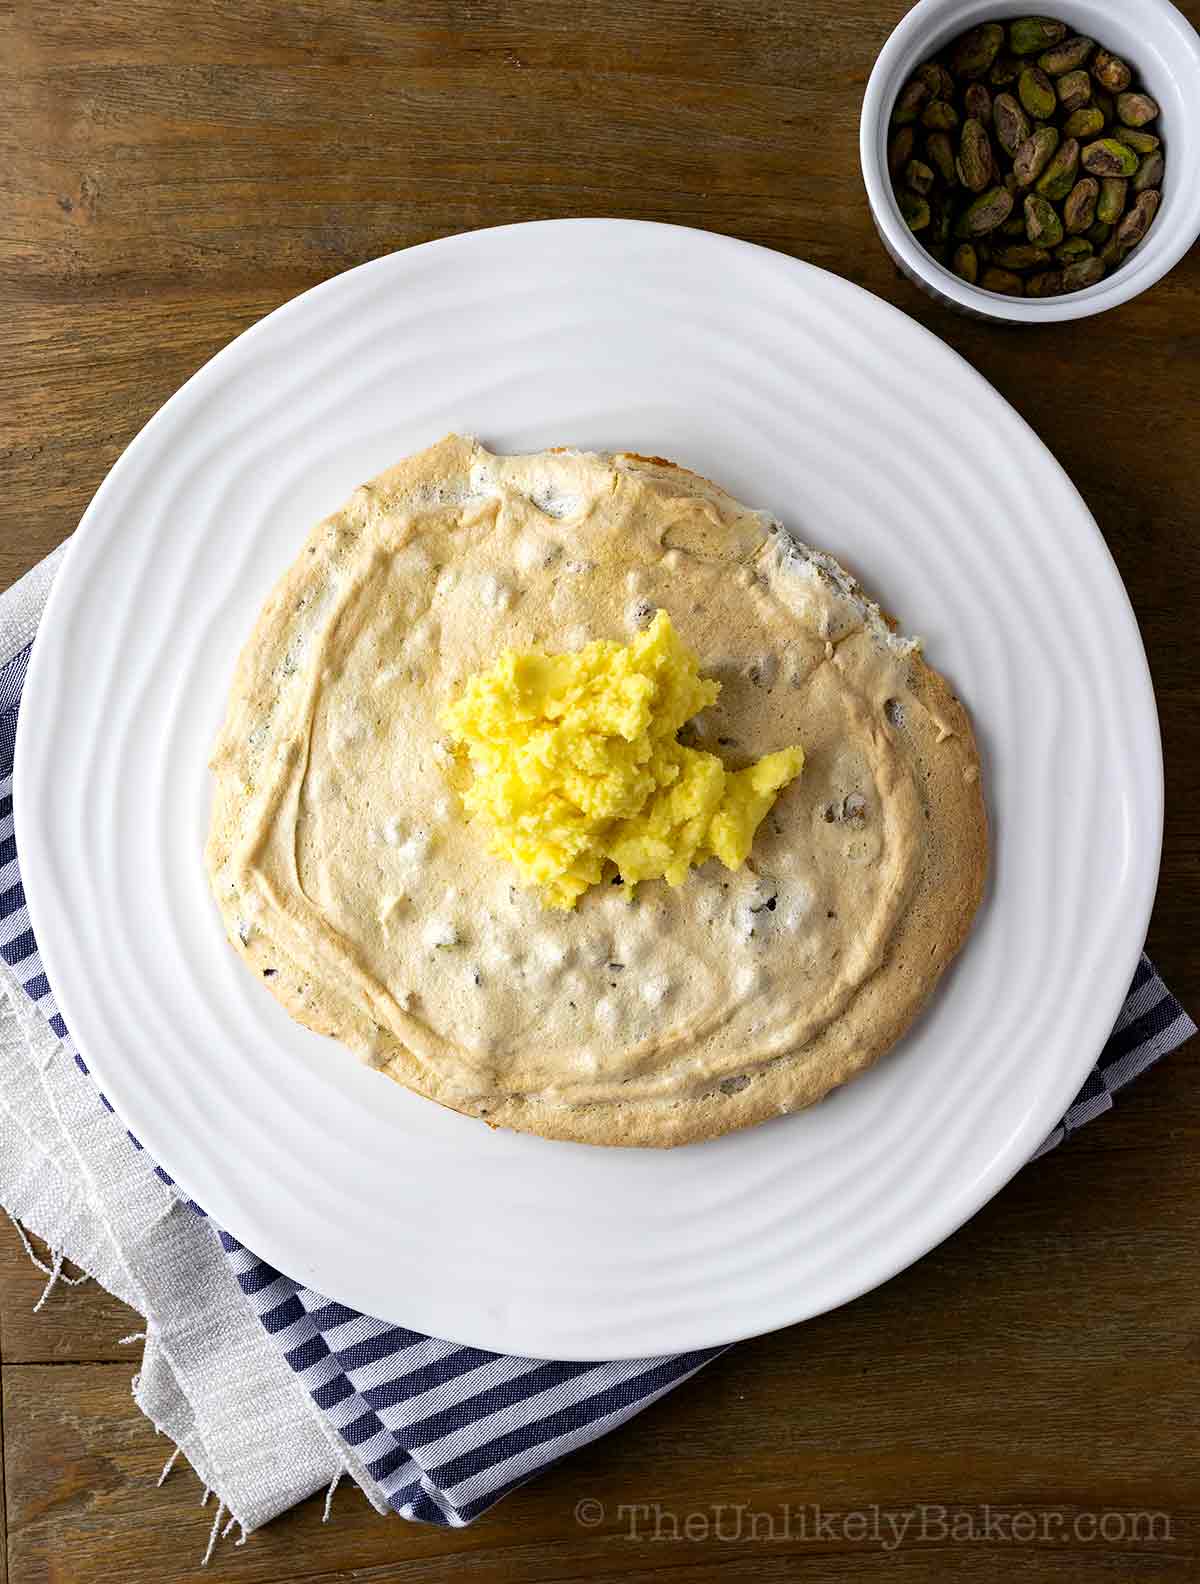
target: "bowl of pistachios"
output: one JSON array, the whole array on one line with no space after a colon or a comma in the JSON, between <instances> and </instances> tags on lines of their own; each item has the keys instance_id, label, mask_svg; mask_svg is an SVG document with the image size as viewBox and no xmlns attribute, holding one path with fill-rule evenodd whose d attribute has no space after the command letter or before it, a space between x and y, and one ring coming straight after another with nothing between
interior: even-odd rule
<instances>
[{"instance_id":1,"label":"bowl of pistachios","mask_svg":"<svg viewBox=\"0 0 1200 1584\"><path fill-rule=\"evenodd\" d=\"M1200 35L1169 0L1066 0L1050 12L1033 14L1018 0L919 0L884 45L866 88L860 130L861 162L874 224L894 263L930 294L960 311L1016 324L1077 318L1104 311L1141 293L1171 269L1200 236Z\"/></svg>"}]
</instances>

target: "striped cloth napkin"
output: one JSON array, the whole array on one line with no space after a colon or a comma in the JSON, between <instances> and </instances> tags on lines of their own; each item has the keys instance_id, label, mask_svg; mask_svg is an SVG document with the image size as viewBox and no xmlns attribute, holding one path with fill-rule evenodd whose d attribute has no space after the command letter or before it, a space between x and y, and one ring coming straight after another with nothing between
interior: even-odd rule
<instances>
[{"instance_id":1,"label":"striped cloth napkin","mask_svg":"<svg viewBox=\"0 0 1200 1584\"><path fill-rule=\"evenodd\" d=\"M169 1195L174 1216L148 1204L149 1226L114 1226L115 1211L98 1211L119 1257L134 1240L138 1280L132 1294L75 1247L66 1252L145 1312L149 1341L193 1336L204 1305L237 1332L224 1343L225 1326L206 1325L219 1339L181 1388L189 1397L185 1451L221 1499L214 1536L226 1510L247 1530L347 1470L377 1507L446 1527L471 1523L511 1489L629 1418L701 1368L724 1349L613 1363L548 1362L496 1354L432 1338L356 1312L274 1270L209 1220L121 1128L96 1088L55 1004L26 911L13 825L12 763L17 714L34 631L61 551L0 599L0 970L26 999L25 1011L54 1036L62 1060L41 1054L37 1069L53 1076L49 1098L58 1122L65 1120L83 1175L95 1189L101 1127L120 1134L121 1171L153 1173L155 1192ZM1112 1106L1112 1094L1194 1033L1196 1028L1143 955L1113 1034L1072 1106L1038 1151L1039 1155ZM180 1249L157 1241L160 1226L191 1240L188 1262L199 1259L197 1237L222 1250L229 1274L228 1296L211 1270L198 1291L179 1267ZM216 1401L227 1378L247 1379L247 1360L261 1372L262 1396L239 1385L236 1429L240 1452L260 1453L243 1475L221 1437L229 1407ZM0 1128L0 1204L46 1236L12 1181L11 1144ZM309 1417L291 1412L276 1379L279 1361ZM14 1086L0 1069L0 1104L15 1114ZM39 1131L38 1115L11 1116L25 1140ZM186 1374L185 1341L161 1350ZM64 1088L80 1088L72 1110L61 1100ZM238 1324L251 1315L258 1348ZM311 1429L314 1413L335 1459ZM173 1429L140 1397L160 1428ZM124 1211L131 1193L122 1181L119 1201ZM9 1038L8 1055L20 1057L19 1041Z\"/></svg>"}]
</instances>

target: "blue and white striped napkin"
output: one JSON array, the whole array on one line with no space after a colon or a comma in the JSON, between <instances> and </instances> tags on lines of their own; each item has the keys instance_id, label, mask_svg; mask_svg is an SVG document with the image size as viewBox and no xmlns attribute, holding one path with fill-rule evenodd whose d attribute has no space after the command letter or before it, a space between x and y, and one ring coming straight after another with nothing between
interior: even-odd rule
<instances>
[{"instance_id":1,"label":"blue and white striped napkin","mask_svg":"<svg viewBox=\"0 0 1200 1584\"><path fill-rule=\"evenodd\" d=\"M450 1527L469 1524L508 1492L572 1451L620 1424L700 1369L724 1349L613 1363L548 1362L500 1355L439 1340L358 1313L289 1279L222 1231L217 1234L242 1292L298 1381L390 1508L404 1517ZM88 1071L58 1010L31 928L21 881L13 824L12 768L17 714L32 641L7 658L0 646L0 955L83 1073ZM1075 1101L1037 1153L1042 1154L1111 1106L1113 1094L1194 1033L1196 1028L1143 955L1112 1035Z\"/></svg>"}]
</instances>

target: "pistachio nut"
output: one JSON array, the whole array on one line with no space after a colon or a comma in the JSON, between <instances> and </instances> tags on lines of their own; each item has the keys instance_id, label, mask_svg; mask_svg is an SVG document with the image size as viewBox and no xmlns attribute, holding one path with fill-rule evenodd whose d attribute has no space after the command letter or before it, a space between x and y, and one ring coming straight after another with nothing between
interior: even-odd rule
<instances>
[{"instance_id":1,"label":"pistachio nut","mask_svg":"<svg viewBox=\"0 0 1200 1584\"><path fill-rule=\"evenodd\" d=\"M957 89L953 78L942 64L935 62L926 62L917 68L914 76L925 85L931 98L953 98Z\"/></svg>"},{"instance_id":2,"label":"pistachio nut","mask_svg":"<svg viewBox=\"0 0 1200 1584\"><path fill-rule=\"evenodd\" d=\"M930 206L926 199L904 188L897 195L897 201L902 215L910 230L916 233L929 227L931 217Z\"/></svg>"},{"instance_id":3,"label":"pistachio nut","mask_svg":"<svg viewBox=\"0 0 1200 1584\"><path fill-rule=\"evenodd\" d=\"M1058 245L1063 239L1064 232L1060 217L1046 198L1036 192L1025 195L1024 206L1027 239L1032 244L1050 249Z\"/></svg>"},{"instance_id":4,"label":"pistachio nut","mask_svg":"<svg viewBox=\"0 0 1200 1584\"><path fill-rule=\"evenodd\" d=\"M1046 50L1039 56L1037 64L1051 77L1057 77L1085 66L1096 46L1095 41L1088 37L1076 35L1065 39L1060 43Z\"/></svg>"},{"instance_id":5,"label":"pistachio nut","mask_svg":"<svg viewBox=\"0 0 1200 1584\"><path fill-rule=\"evenodd\" d=\"M1016 182L1012 175L1008 161L1002 161L993 141L989 139L989 148L992 164L992 184L1005 185L1011 192L1016 193Z\"/></svg>"},{"instance_id":6,"label":"pistachio nut","mask_svg":"<svg viewBox=\"0 0 1200 1584\"><path fill-rule=\"evenodd\" d=\"M1158 103L1146 93L1125 91L1118 94L1116 104L1118 118L1125 125L1136 129L1145 126L1158 117L1160 110Z\"/></svg>"},{"instance_id":7,"label":"pistachio nut","mask_svg":"<svg viewBox=\"0 0 1200 1584\"><path fill-rule=\"evenodd\" d=\"M1020 147L1014 159L1013 172L1020 187L1031 186L1043 172L1059 146L1059 133L1052 125L1036 130Z\"/></svg>"},{"instance_id":8,"label":"pistachio nut","mask_svg":"<svg viewBox=\"0 0 1200 1584\"><path fill-rule=\"evenodd\" d=\"M975 119L986 128L991 125L993 111L992 96L988 88L982 82L974 81L968 84L964 92L964 104L967 116Z\"/></svg>"},{"instance_id":9,"label":"pistachio nut","mask_svg":"<svg viewBox=\"0 0 1200 1584\"><path fill-rule=\"evenodd\" d=\"M1014 197L1004 187L995 186L972 201L959 217L955 235L964 239L973 239L987 235L1007 220L1013 209Z\"/></svg>"},{"instance_id":10,"label":"pistachio nut","mask_svg":"<svg viewBox=\"0 0 1200 1584\"><path fill-rule=\"evenodd\" d=\"M1067 35L1066 25L1059 20L1038 16L1030 16L1013 20L1009 26L1009 46L1014 54L1021 56L1040 53L1060 43Z\"/></svg>"},{"instance_id":11,"label":"pistachio nut","mask_svg":"<svg viewBox=\"0 0 1200 1584\"><path fill-rule=\"evenodd\" d=\"M897 178L904 169L913 155L915 143L915 133L912 125L903 125L895 131L889 141L888 152L888 168L893 179Z\"/></svg>"},{"instance_id":12,"label":"pistachio nut","mask_svg":"<svg viewBox=\"0 0 1200 1584\"><path fill-rule=\"evenodd\" d=\"M1162 197L1157 190L1149 189L1139 194L1131 208L1117 228L1115 239L1125 252L1142 240L1154 219Z\"/></svg>"},{"instance_id":13,"label":"pistachio nut","mask_svg":"<svg viewBox=\"0 0 1200 1584\"><path fill-rule=\"evenodd\" d=\"M1142 155L1152 152L1161 146L1161 139L1155 134L1118 124L1113 131L1113 136L1119 141Z\"/></svg>"},{"instance_id":14,"label":"pistachio nut","mask_svg":"<svg viewBox=\"0 0 1200 1584\"><path fill-rule=\"evenodd\" d=\"M1023 107L1032 118L1047 120L1054 112L1057 101L1054 87L1046 73L1036 66L1026 66L1019 75L1017 87L1018 96Z\"/></svg>"},{"instance_id":15,"label":"pistachio nut","mask_svg":"<svg viewBox=\"0 0 1200 1584\"><path fill-rule=\"evenodd\" d=\"M1063 125L1063 135L1082 142L1093 139L1104 130L1105 123L1103 113L1094 106L1090 105L1076 110L1069 115Z\"/></svg>"},{"instance_id":16,"label":"pistachio nut","mask_svg":"<svg viewBox=\"0 0 1200 1584\"><path fill-rule=\"evenodd\" d=\"M1109 239L1112 233L1112 225L1102 220L1096 220L1084 234L1084 238L1089 242L1094 249L1102 248Z\"/></svg>"},{"instance_id":17,"label":"pistachio nut","mask_svg":"<svg viewBox=\"0 0 1200 1584\"><path fill-rule=\"evenodd\" d=\"M935 191L929 195L931 218L929 232L924 239L926 246L939 248L943 254L950 235L951 221L951 207L948 197Z\"/></svg>"},{"instance_id":18,"label":"pistachio nut","mask_svg":"<svg viewBox=\"0 0 1200 1584\"><path fill-rule=\"evenodd\" d=\"M983 76L993 64L1004 41L1004 30L1001 24L993 22L983 24L961 35L952 46L949 58L950 69L956 76L974 79Z\"/></svg>"},{"instance_id":19,"label":"pistachio nut","mask_svg":"<svg viewBox=\"0 0 1200 1584\"><path fill-rule=\"evenodd\" d=\"M996 139L1004 153L1013 158L1021 145L1031 134L1030 121L1020 104L1011 94L1001 93L996 96L993 107L993 121Z\"/></svg>"},{"instance_id":20,"label":"pistachio nut","mask_svg":"<svg viewBox=\"0 0 1200 1584\"><path fill-rule=\"evenodd\" d=\"M1080 179L1074 185L1064 201L1062 214L1065 231L1070 235L1085 232L1094 220L1100 185L1096 178L1088 176Z\"/></svg>"},{"instance_id":21,"label":"pistachio nut","mask_svg":"<svg viewBox=\"0 0 1200 1584\"><path fill-rule=\"evenodd\" d=\"M990 185L993 175L993 156L987 133L981 123L973 118L964 121L956 165L958 178L969 191L979 193Z\"/></svg>"},{"instance_id":22,"label":"pistachio nut","mask_svg":"<svg viewBox=\"0 0 1200 1584\"><path fill-rule=\"evenodd\" d=\"M1091 142L1083 148L1081 159L1082 165L1088 173L1103 177L1129 177L1135 174L1139 161L1136 152L1111 136Z\"/></svg>"},{"instance_id":23,"label":"pistachio nut","mask_svg":"<svg viewBox=\"0 0 1200 1584\"><path fill-rule=\"evenodd\" d=\"M994 266L990 266L983 271L979 284L986 290L1015 296L1024 295L1024 283L1021 276L1012 271Z\"/></svg>"},{"instance_id":24,"label":"pistachio nut","mask_svg":"<svg viewBox=\"0 0 1200 1584\"><path fill-rule=\"evenodd\" d=\"M1095 284L1106 274L1106 265L1100 257L1086 257L1066 266L1063 271L1063 286L1065 291L1075 291Z\"/></svg>"},{"instance_id":25,"label":"pistachio nut","mask_svg":"<svg viewBox=\"0 0 1200 1584\"><path fill-rule=\"evenodd\" d=\"M1077 70L1066 73L1057 79L1056 88L1059 102L1064 112L1069 113L1081 108L1090 102L1092 95L1092 83L1087 71Z\"/></svg>"},{"instance_id":26,"label":"pistachio nut","mask_svg":"<svg viewBox=\"0 0 1200 1584\"><path fill-rule=\"evenodd\" d=\"M1068 139L1059 145L1036 183L1037 191L1044 197L1056 201L1066 197L1074 186L1078 175L1080 156L1080 146L1077 140Z\"/></svg>"},{"instance_id":27,"label":"pistachio nut","mask_svg":"<svg viewBox=\"0 0 1200 1584\"><path fill-rule=\"evenodd\" d=\"M971 243L959 243L952 256L951 265L953 272L969 284L976 284L979 272L979 260L976 250Z\"/></svg>"},{"instance_id":28,"label":"pistachio nut","mask_svg":"<svg viewBox=\"0 0 1200 1584\"><path fill-rule=\"evenodd\" d=\"M933 186L934 178L934 172L928 165L919 160L913 159L908 162L904 174L906 185L914 192L921 196L927 195Z\"/></svg>"},{"instance_id":29,"label":"pistachio nut","mask_svg":"<svg viewBox=\"0 0 1200 1584\"><path fill-rule=\"evenodd\" d=\"M1011 54L1001 51L987 74L987 80L994 88L1003 88L1015 83L1021 68L1021 62Z\"/></svg>"},{"instance_id":30,"label":"pistachio nut","mask_svg":"<svg viewBox=\"0 0 1200 1584\"><path fill-rule=\"evenodd\" d=\"M996 235L1003 237L1024 237L1026 233L1024 214L1020 208L1015 208L1010 218L997 228Z\"/></svg>"},{"instance_id":31,"label":"pistachio nut","mask_svg":"<svg viewBox=\"0 0 1200 1584\"><path fill-rule=\"evenodd\" d=\"M1097 255L1106 265L1110 269L1115 268L1123 259L1127 250L1115 232L1103 246Z\"/></svg>"},{"instance_id":32,"label":"pistachio nut","mask_svg":"<svg viewBox=\"0 0 1200 1584\"><path fill-rule=\"evenodd\" d=\"M1076 261L1081 258L1091 256L1094 251L1093 245L1085 236L1075 235L1068 237L1054 249L1054 258L1059 262L1065 265Z\"/></svg>"},{"instance_id":33,"label":"pistachio nut","mask_svg":"<svg viewBox=\"0 0 1200 1584\"><path fill-rule=\"evenodd\" d=\"M951 103L941 100L932 100L926 104L920 115L921 124L928 130L937 130L948 131L957 127L960 119L957 111Z\"/></svg>"},{"instance_id":34,"label":"pistachio nut","mask_svg":"<svg viewBox=\"0 0 1200 1584\"><path fill-rule=\"evenodd\" d=\"M1143 156L1136 175L1132 179L1132 190L1139 194L1149 189L1161 187L1165 168L1164 157L1160 149Z\"/></svg>"},{"instance_id":35,"label":"pistachio nut","mask_svg":"<svg viewBox=\"0 0 1200 1584\"><path fill-rule=\"evenodd\" d=\"M1045 297L1059 295L1064 291L1062 270L1051 270L1030 276L1025 283L1026 296Z\"/></svg>"},{"instance_id":36,"label":"pistachio nut","mask_svg":"<svg viewBox=\"0 0 1200 1584\"><path fill-rule=\"evenodd\" d=\"M907 83L900 93L893 108L891 119L893 125L900 126L911 123L916 120L930 96L925 84L914 78Z\"/></svg>"},{"instance_id":37,"label":"pistachio nut","mask_svg":"<svg viewBox=\"0 0 1200 1584\"><path fill-rule=\"evenodd\" d=\"M1047 250L1027 243L992 247L992 262L1005 269L1020 272L1035 268L1048 266L1051 262L1051 255Z\"/></svg>"},{"instance_id":38,"label":"pistachio nut","mask_svg":"<svg viewBox=\"0 0 1200 1584\"><path fill-rule=\"evenodd\" d=\"M957 184L957 175L953 145L949 133L936 131L928 134L926 141L926 156L946 184L952 186Z\"/></svg>"},{"instance_id":39,"label":"pistachio nut","mask_svg":"<svg viewBox=\"0 0 1200 1584\"><path fill-rule=\"evenodd\" d=\"M1110 128L1116 120L1115 97L1105 89L1097 85L1093 90L1092 105L1099 110L1104 118L1105 126Z\"/></svg>"},{"instance_id":40,"label":"pistachio nut","mask_svg":"<svg viewBox=\"0 0 1200 1584\"><path fill-rule=\"evenodd\" d=\"M1091 63L1091 74L1101 87L1113 93L1120 93L1129 87L1132 77L1131 69L1121 58L1104 49L1098 49Z\"/></svg>"},{"instance_id":41,"label":"pistachio nut","mask_svg":"<svg viewBox=\"0 0 1200 1584\"><path fill-rule=\"evenodd\" d=\"M1096 212L1097 217L1100 221L1110 224L1115 224L1125 212L1128 192L1128 180L1122 177L1106 177L1102 179Z\"/></svg>"}]
</instances>

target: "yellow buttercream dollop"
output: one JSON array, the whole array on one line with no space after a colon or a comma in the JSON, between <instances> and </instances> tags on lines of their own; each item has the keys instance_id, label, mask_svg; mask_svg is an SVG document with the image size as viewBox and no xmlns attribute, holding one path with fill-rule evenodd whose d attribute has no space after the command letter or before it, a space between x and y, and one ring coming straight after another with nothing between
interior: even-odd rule
<instances>
[{"instance_id":1,"label":"yellow buttercream dollop","mask_svg":"<svg viewBox=\"0 0 1200 1584\"><path fill-rule=\"evenodd\" d=\"M677 742L682 725L717 700L720 683L700 678L698 657L682 643L666 612L659 609L652 624L626 645L599 639L570 654L505 651L494 666L469 678L460 696L443 711L442 722L473 774L461 796L467 813L490 827L490 851L515 864L523 884L538 887L545 906L569 909L612 863L630 892L639 881L661 877L678 887L692 867L714 856L732 870L744 863L759 824L781 791L802 769L804 752L796 745L765 756L744 770L729 772L716 755Z\"/></svg>"}]
</instances>

